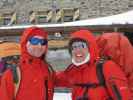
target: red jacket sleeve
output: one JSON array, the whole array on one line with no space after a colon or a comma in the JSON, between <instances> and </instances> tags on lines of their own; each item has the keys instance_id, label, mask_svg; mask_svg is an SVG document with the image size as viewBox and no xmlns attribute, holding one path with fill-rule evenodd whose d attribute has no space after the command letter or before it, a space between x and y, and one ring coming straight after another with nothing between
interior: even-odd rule
<instances>
[{"instance_id":1,"label":"red jacket sleeve","mask_svg":"<svg viewBox=\"0 0 133 100\"><path fill-rule=\"evenodd\" d=\"M7 70L3 75L1 79L0 92L0 100L13 100L14 96L15 96L14 89L14 85L13 81L12 72L9 70Z\"/></svg>"},{"instance_id":2,"label":"red jacket sleeve","mask_svg":"<svg viewBox=\"0 0 133 100\"><path fill-rule=\"evenodd\" d=\"M111 61L109 61L104 64L104 68L103 70L106 82L107 88L107 89L109 93L113 99L114 100L132 100L131 93L127 83L128 83L126 77L124 73L120 68L119 65L116 64Z\"/></svg>"}]
</instances>

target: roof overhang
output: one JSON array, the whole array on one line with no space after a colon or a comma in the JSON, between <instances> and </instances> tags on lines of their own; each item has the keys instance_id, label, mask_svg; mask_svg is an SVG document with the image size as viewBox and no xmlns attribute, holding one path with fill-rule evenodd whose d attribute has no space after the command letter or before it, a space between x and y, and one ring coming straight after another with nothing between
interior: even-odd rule
<instances>
[{"instance_id":1,"label":"roof overhang","mask_svg":"<svg viewBox=\"0 0 133 100\"><path fill-rule=\"evenodd\" d=\"M81 29L88 29L94 32L105 32L112 31L112 32L117 30L119 32L125 32L125 31L129 32L133 32L133 24L116 24L114 25L97 25L81 26L57 26L59 27L55 26L50 27L46 26L33 25L29 25L21 26L21 24L18 28L18 26L13 26L7 27L9 26L1 27L0 28L0 36L7 36L12 35L10 36L16 35L20 35L22 34L24 29L32 26L36 26L41 27L48 31L49 34L55 33L56 32L69 33L76 30Z\"/></svg>"}]
</instances>

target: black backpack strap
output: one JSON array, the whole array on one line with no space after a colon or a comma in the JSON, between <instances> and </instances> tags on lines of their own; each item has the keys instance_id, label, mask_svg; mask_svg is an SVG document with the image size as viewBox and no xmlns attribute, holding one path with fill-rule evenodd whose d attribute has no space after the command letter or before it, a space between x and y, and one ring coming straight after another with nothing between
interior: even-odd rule
<instances>
[{"instance_id":1,"label":"black backpack strap","mask_svg":"<svg viewBox=\"0 0 133 100\"><path fill-rule=\"evenodd\" d=\"M48 96L49 98L48 93L48 80L45 80L45 84L44 82L45 86L45 90L46 88L45 95L46 95L44 100L48 100Z\"/></svg>"},{"instance_id":2,"label":"black backpack strap","mask_svg":"<svg viewBox=\"0 0 133 100\"><path fill-rule=\"evenodd\" d=\"M109 94L109 92L107 88L105 79L103 69L103 64L104 64L106 60L104 59L100 59L96 66L96 72L99 83L99 85L104 87L108 96L107 100L113 100L113 99Z\"/></svg>"},{"instance_id":3,"label":"black backpack strap","mask_svg":"<svg viewBox=\"0 0 133 100\"><path fill-rule=\"evenodd\" d=\"M82 96L77 97L76 100L89 100L88 90L91 88L96 88L100 85L96 83L77 83L79 84L74 84L74 85L85 89Z\"/></svg>"},{"instance_id":4,"label":"black backpack strap","mask_svg":"<svg viewBox=\"0 0 133 100\"><path fill-rule=\"evenodd\" d=\"M55 72L52 66L48 63L48 70L50 74L56 73Z\"/></svg>"},{"instance_id":5,"label":"black backpack strap","mask_svg":"<svg viewBox=\"0 0 133 100\"><path fill-rule=\"evenodd\" d=\"M17 84L19 80L17 69L17 66L12 66L11 69L13 76L13 80L15 84Z\"/></svg>"},{"instance_id":6,"label":"black backpack strap","mask_svg":"<svg viewBox=\"0 0 133 100\"><path fill-rule=\"evenodd\" d=\"M96 72L98 80L100 85L106 87L105 78L103 72L103 65L105 61L104 59L100 59L97 64L96 67Z\"/></svg>"},{"instance_id":7,"label":"black backpack strap","mask_svg":"<svg viewBox=\"0 0 133 100\"><path fill-rule=\"evenodd\" d=\"M11 73L12 71L13 79L13 80L15 88L14 98L16 98L16 97L19 87L21 79L21 71L19 67L17 66L12 66L11 68L10 66Z\"/></svg>"},{"instance_id":8,"label":"black backpack strap","mask_svg":"<svg viewBox=\"0 0 133 100\"><path fill-rule=\"evenodd\" d=\"M99 60L99 62L97 64L96 68L96 72L99 82L99 84L105 88L106 92L108 95L108 99L106 100L113 100L113 99L109 94L109 92L107 88L104 74L103 69L104 66L102 65L104 64L106 60L104 59L103 59ZM118 90L115 84L113 85L112 86L112 90L114 93L117 99L118 100L122 100L122 98L119 91Z\"/></svg>"},{"instance_id":9,"label":"black backpack strap","mask_svg":"<svg viewBox=\"0 0 133 100\"><path fill-rule=\"evenodd\" d=\"M49 84L48 84L50 79L50 81L53 80L54 82L55 78L55 72L52 66L48 63L47 62L48 66L48 71L49 73L47 79L46 78L44 82L45 88L46 95L45 93L46 96L44 100L49 100L49 92L52 92L50 91L54 92L54 88L50 89L52 88L49 89Z\"/></svg>"}]
</instances>

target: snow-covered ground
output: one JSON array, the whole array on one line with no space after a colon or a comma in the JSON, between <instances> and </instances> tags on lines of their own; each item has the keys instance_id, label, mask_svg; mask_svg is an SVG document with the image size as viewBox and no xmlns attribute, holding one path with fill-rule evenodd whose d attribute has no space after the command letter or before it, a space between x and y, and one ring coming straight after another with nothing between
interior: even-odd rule
<instances>
[{"instance_id":1,"label":"snow-covered ground","mask_svg":"<svg viewBox=\"0 0 133 100\"><path fill-rule=\"evenodd\" d=\"M54 93L54 99L52 100L72 100L71 97L71 93Z\"/></svg>"}]
</instances>

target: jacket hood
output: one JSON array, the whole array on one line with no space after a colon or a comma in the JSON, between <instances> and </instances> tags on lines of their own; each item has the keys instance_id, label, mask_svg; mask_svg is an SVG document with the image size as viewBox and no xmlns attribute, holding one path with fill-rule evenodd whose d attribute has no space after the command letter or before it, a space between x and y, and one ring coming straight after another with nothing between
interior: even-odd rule
<instances>
[{"instance_id":1,"label":"jacket hood","mask_svg":"<svg viewBox=\"0 0 133 100\"><path fill-rule=\"evenodd\" d=\"M28 39L36 35L39 36L41 36L45 38L46 39L47 39L47 35L48 35L46 31L40 28L36 27L32 27L28 28L25 30L24 31L21 38L21 43L20 41L21 45L21 61L33 59L37 59L37 58L30 55L27 51L26 44L28 41ZM38 59L40 59L39 57Z\"/></svg>"},{"instance_id":2,"label":"jacket hood","mask_svg":"<svg viewBox=\"0 0 133 100\"><path fill-rule=\"evenodd\" d=\"M98 52L99 54L98 50L95 38L91 32L87 30L80 30L78 31L77 31L71 34L71 37L70 42L75 39L81 39L86 41L88 45L88 49L90 53L90 63L92 63L97 60L98 57L99 59L99 55Z\"/></svg>"},{"instance_id":3,"label":"jacket hood","mask_svg":"<svg viewBox=\"0 0 133 100\"><path fill-rule=\"evenodd\" d=\"M121 34L123 33L118 33L114 32L112 33L105 33L98 37L97 38L97 43L100 51L100 55L103 56L107 56L111 57L112 60L121 66L123 70L129 74L129 73L133 72L133 66L132 68L133 62L133 48L128 39L123 35Z\"/></svg>"},{"instance_id":4,"label":"jacket hood","mask_svg":"<svg viewBox=\"0 0 133 100\"><path fill-rule=\"evenodd\" d=\"M28 28L24 31L22 36L21 39L21 54L23 55L24 54L28 54L26 47L26 43L28 42L28 39L36 35L44 37L46 40L47 38L47 32L40 28L36 27L32 27Z\"/></svg>"}]
</instances>

